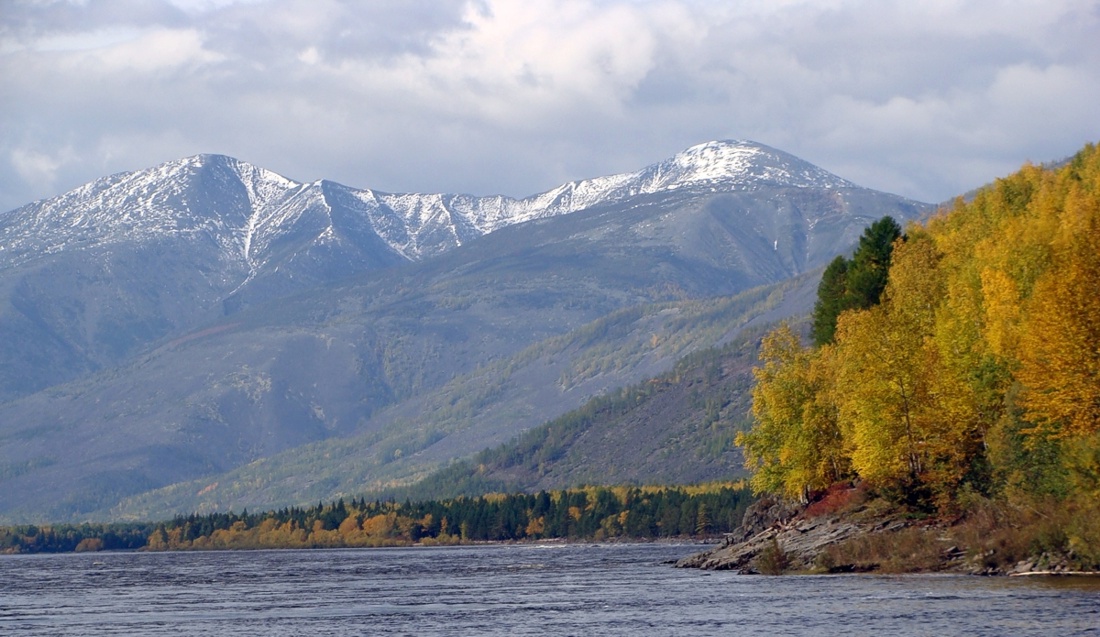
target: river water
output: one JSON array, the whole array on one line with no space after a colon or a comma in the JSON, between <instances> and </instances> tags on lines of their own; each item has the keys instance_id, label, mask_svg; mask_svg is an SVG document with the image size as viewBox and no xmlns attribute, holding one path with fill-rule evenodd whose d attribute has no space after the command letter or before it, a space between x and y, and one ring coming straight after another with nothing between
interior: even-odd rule
<instances>
[{"instance_id":1,"label":"river water","mask_svg":"<svg viewBox=\"0 0 1100 637\"><path fill-rule=\"evenodd\" d=\"M1100 581L1089 578L984 578L960 576L750 576L672 568L667 562L701 549L691 545L648 544L644 545L526 545L393 549L182 553L106 553L0 557L0 635L170 635L174 637L217 635L415 635L419 636L628 635L632 637L690 635L1048 635L1100 635Z\"/></svg>"}]
</instances>

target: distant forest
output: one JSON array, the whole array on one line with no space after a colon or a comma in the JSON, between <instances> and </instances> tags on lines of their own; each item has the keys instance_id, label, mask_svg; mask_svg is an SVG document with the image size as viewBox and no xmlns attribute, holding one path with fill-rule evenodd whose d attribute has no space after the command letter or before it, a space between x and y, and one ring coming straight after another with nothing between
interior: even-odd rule
<instances>
[{"instance_id":1,"label":"distant forest","mask_svg":"<svg viewBox=\"0 0 1100 637\"><path fill-rule=\"evenodd\" d=\"M43 526L26 525L0 528L0 552L17 553L116 550L168 550L372 547L561 539L591 541L713 537L737 528L753 495L741 484L715 484L695 487L595 487L529 494L495 494L472 498L418 502L370 501L360 498L307 507L292 507L261 513L220 513L180 516L163 523L91 524Z\"/></svg>"}]
</instances>

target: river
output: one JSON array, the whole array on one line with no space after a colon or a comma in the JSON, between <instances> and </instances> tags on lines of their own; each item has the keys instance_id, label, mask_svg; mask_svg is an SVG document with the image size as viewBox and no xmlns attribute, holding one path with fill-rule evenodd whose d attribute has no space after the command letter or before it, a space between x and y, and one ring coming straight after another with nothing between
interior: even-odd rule
<instances>
[{"instance_id":1,"label":"river","mask_svg":"<svg viewBox=\"0 0 1100 637\"><path fill-rule=\"evenodd\" d=\"M985 578L962 576L751 576L673 568L667 562L699 550L700 546L663 544L523 545L399 549L168 553L119 553L0 556L0 635L172 635L415 635L419 636L626 635L633 637L691 635L930 635L941 637L984 635L1100 635L1100 580L1089 578Z\"/></svg>"}]
</instances>

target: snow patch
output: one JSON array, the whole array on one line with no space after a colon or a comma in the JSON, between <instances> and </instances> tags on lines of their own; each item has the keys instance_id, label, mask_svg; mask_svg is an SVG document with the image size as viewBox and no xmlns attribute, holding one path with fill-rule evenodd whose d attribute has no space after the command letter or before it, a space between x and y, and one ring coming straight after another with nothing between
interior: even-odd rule
<instances>
[{"instance_id":1,"label":"snow patch","mask_svg":"<svg viewBox=\"0 0 1100 637\"><path fill-rule=\"evenodd\" d=\"M619 202L638 195L694 190L713 192L754 190L764 186L837 189L855 185L786 153L749 141L714 141L693 146L672 157L638 171L571 182L519 200L511 197L408 193L388 194L321 181L303 184L251 164L220 155L198 155L169 162L144 170L107 176L59 196L24 206L0 217L0 269L33 259L46 252L156 240L167 236L212 238L222 249L221 260L239 265L246 281L256 276L274 245L300 228L313 228L314 241L331 241L340 235L329 197L338 202L344 221L370 230L395 252L413 261L456 247L471 238L517 224Z\"/></svg>"}]
</instances>

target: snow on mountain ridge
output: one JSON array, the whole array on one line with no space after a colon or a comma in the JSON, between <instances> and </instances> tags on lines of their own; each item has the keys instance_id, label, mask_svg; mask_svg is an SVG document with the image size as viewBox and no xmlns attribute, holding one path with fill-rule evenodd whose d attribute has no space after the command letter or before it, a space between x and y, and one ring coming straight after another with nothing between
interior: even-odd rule
<instances>
[{"instance_id":1,"label":"snow on mountain ridge","mask_svg":"<svg viewBox=\"0 0 1100 637\"><path fill-rule=\"evenodd\" d=\"M304 184L228 156L205 154L175 160L144 170L107 176L54 198L32 203L0 217L0 268L35 258L38 254L74 247L147 240L167 235L208 237L223 248L223 260L236 262L253 276L264 265L266 254L291 227L314 227L316 241L339 242L341 229L333 222L330 198L335 197L353 208L391 249L411 260L418 260L509 225L569 213L634 196L686 189L745 190L767 185L794 187L851 188L851 183L786 153L748 141L713 141L693 146L670 158L637 171L570 182L520 200L512 197L378 192L322 181Z\"/></svg>"},{"instance_id":2,"label":"snow on mountain ridge","mask_svg":"<svg viewBox=\"0 0 1100 637\"><path fill-rule=\"evenodd\" d=\"M854 184L791 155L763 145L745 141L716 141L696 145L664 161L636 173L641 192L649 193L677 189L696 184L719 185L740 190L753 189L764 184L793 187L854 188Z\"/></svg>"}]
</instances>

